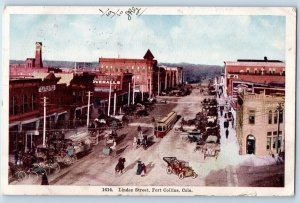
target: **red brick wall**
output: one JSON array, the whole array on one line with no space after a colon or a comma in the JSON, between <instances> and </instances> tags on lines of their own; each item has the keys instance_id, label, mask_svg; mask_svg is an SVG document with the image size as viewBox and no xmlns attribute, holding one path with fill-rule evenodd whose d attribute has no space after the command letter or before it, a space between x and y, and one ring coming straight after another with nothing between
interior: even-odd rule
<instances>
[{"instance_id":1,"label":"red brick wall","mask_svg":"<svg viewBox=\"0 0 300 203\"><path fill-rule=\"evenodd\" d=\"M239 81L244 81L256 83L264 83L279 82L285 82L285 76L275 75L238 75L238 78L232 78L228 79L227 77L227 93L228 95L232 95L232 81L238 80Z\"/></svg>"},{"instance_id":2,"label":"red brick wall","mask_svg":"<svg viewBox=\"0 0 300 203\"><path fill-rule=\"evenodd\" d=\"M105 74L120 75L128 71L128 72L134 74L133 78L135 79L135 84L138 85L143 86L143 91L145 92L149 92L150 90L150 79L151 77L151 82L153 85L153 80L152 73L154 65L157 63L156 60L136 59L125 59L105 58L99 58L99 68L100 72ZM147 85L148 82L148 87Z\"/></svg>"}]
</instances>

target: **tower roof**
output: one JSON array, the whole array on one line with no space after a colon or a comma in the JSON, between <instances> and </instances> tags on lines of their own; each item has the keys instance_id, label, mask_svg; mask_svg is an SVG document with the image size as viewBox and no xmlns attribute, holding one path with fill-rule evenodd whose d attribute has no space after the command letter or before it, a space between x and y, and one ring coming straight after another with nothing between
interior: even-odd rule
<instances>
[{"instance_id":1,"label":"tower roof","mask_svg":"<svg viewBox=\"0 0 300 203\"><path fill-rule=\"evenodd\" d=\"M146 59L148 59L153 60L154 58L154 57L150 50L148 49L146 53L143 58Z\"/></svg>"}]
</instances>

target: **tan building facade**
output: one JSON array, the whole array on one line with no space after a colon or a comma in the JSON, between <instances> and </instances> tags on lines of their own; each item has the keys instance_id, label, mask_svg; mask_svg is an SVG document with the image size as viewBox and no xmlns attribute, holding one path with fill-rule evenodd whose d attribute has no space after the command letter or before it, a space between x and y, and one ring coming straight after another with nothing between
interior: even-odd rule
<instances>
[{"instance_id":1,"label":"tan building facade","mask_svg":"<svg viewBox=\"0 0 300 203\"><path fill-rule=\"evenodd\" d=\"M267 95L263 92L260 94L250 94L245 92L241 92L238 97L236 129L237 137L240 147L240 153L243 154L268 155L277 153L280 151L284 151L284 137L285 133L284 120L284 94L279 94ZM279 132L278 129L278 121L279 123Z\"/></svg>"}]
</instances>

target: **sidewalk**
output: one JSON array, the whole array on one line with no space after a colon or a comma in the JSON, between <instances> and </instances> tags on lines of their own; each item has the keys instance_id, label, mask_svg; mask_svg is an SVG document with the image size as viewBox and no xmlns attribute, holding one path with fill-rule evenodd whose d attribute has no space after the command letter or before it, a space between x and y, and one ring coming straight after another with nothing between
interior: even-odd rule
<instances>
[{"instance_id":1,"label":"sidewalk","mask_svg":"<svg viewBox=\"0 0 300 203\"><path fill-rule=\"evenodd\" d=\"M223 158L227 161L228 165L252 166L261 166L272 165L276 164L276 160L271 156L268 155L264 156L258 156L253 154L239 155L239 146L236 135L236 112L232 107L231 110L235 123L234 122L234 127L233 129L230 121L229 126L229 135L227 140L225 134L224 122L225 118L224 117L224 111L222 117L219 112L220 131L221 135L221 149L220 156L218 157ZM225 105L225 100L228 97L224 97L224 94L222 94L221 98L217 98L218 103L224 103Z\"/></svg>"}]
</instances>

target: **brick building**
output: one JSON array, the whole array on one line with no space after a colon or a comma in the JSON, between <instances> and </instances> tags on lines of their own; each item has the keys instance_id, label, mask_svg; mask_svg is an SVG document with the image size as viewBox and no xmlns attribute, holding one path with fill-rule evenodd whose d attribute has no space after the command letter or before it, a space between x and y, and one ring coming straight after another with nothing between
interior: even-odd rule
<instances>
[{"instance_id":1,"label":"brick building","mask_svg":"<svg viewBox=\"0 0 300 203\"><path fill-rule=\"evenodd\" d=\"M124 73L117 75L109 75L101 73L97 73L93 81L94 87L94 98L95 104L99 107L103 114L104 113L108 113L109 94L111 90L110 110L109 115L114 114L124 105L132 102L132 93L133 89L132 78L133 74L131 73ZM115 99L116 96L116 101Z\"/></svg>"},{"instance_id":2,"label":"brick building","mask_svg":"<svg viewBox=\"0 0 300 203\"><path fill-rule=\"evenodd\" d=\"M270 60L265 57L264 60L257 60L239 59L235 62L225 61L225 90L228 96L233 96L233 81L239 81L256 83L269 84L281 82L279 83L285 83L285 63L281 61L277 60Z\"/></svg>"},{"instance_id":3,"label":"brick building","mask_svg":"<svg viewBox=\"0 0 300 203\"><path fill-rule=\"evenodd\" d=\"M47 73L52 71L53 72L62 72L60 69L51 67L46 67L43 65L42 58L42 43L40 42L36 42L36 45L35 58L27 58L24 63L20 64L10 64L9 67L9 71L10 77L27 77L31 76L35 73Z\"/></svg>"},{"instance_id":4,"label":"brick building","mask_svg":"<svg viewBox=\"0 0 300 203\"><path fill-rule=\"evenodd\" d=\"M239 92L237 106L237 111L236 130L238 142L240 146L240 153L245 154L266 155L275 154L280 151L284 151L284 138L285 134L284 115L284 87L261 87L256 89L256 93L248 93L245 89L243 90L239 89ZM279 124L279 133L278 130L278 122Z\"/></svg>"},{"instance_id":5,"label":"brick building","mask_svg":"<svg viewBox=\"0 0 300 203\"><path fill-rule=\"evenodd\" d=\"M54 73L45 74L39 73L45 77L37 78L11 78L9 86L9 148L10 152L16 148L23 149L30 148L34 140L36 145L41 144L42 140L43 121L44 117L43 110L42 98L47 97L46 114L46 126L47 134L55 130L63 128L66 129L73 128L81 124L85 126L86 122L84 119L86 117L87 101L87 91L93 90L93 83L92 83L94 76L90 75L81 75L73 76L68 84L64 83L60 83L61 77L57 77Z\"/></svg>"},{"instance_id":6,"label":"brick building","mask_svg":"<svg viewBox=\"0 0 300 203\"><path fill-rule=\"evenodd\" d=\"M146 53L142 59L135 59L113 58L99 58L99 69L100 73L107 75L118 76L122 75L124 73L133 73L133 83L135 87L135 92L142 92L147 94L152 95L153 91L153 75L154 69L157 65L157 61L155 60L153 55L149 49L148 49Z\"/></svg>"},{"instance_id":7,"label":"brick building","mask_svg":"<svg viewBox=\"0 0 300 203\"><path fill-rule=\"evenodd\" d=\"M153 87L154 91L157 93L165 92L171 90L179 85L181 85L183 82L183 71L182 67L174 67L162 66L158 66L160 67L155 67L154 70L155 70L153 75L154 77L153 82L154 80Z\"/></svg>"}]
</instances>

